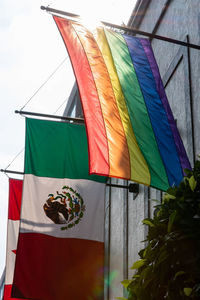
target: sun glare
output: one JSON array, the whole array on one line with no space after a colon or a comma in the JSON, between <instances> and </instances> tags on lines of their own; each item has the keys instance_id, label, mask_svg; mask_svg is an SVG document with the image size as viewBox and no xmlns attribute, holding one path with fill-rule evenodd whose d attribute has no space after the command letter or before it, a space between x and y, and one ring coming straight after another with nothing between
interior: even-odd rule
<instances>
[{"instance_id":1,"label":"sun glare","mask_svg":"<svg viewBox=\"0 0 200 300\"><path fill-rule=\"evenodd\" d=\"M127 23L134 7L136 0L126 0L122 1L118 0L100 0L102 1L88 0L82 1L78 0L74 0L66 3L66 0L56 0L51 2L50 6L55 8L80 15L84 22L85 23L93 28L95 25L98 26L100 21L105 21L116 24L120 25L123 23Z\"/></svg>"},{"instance_id":2,"label":"sun glare","mask_svg":"<svg viewBox=\"0 0 200 300\"><path fill-rule=\"evenodd\" d=\"M91 31L95 30L95 28L102 26L102 23L97 18L89 16L86 16L82 15L82 17L80 19L81 24L83 25Z\"/></svg>"}]
</instances>

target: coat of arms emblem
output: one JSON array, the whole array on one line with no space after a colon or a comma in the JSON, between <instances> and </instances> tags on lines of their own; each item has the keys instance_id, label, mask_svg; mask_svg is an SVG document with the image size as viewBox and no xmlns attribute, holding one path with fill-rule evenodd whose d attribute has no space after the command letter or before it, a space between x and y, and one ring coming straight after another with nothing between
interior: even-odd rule
<instances>
[{"instance_id":1,"label":"coat of arms emblem","mask_svg":"<svg viewBox=\"0 0 200 300\"><path fill-rule=\"evenodd\" d=\"M54 197L54 194L50 194L49 193L48 198L43 206L44 211L47 217L51 219L55 224L66 224L66 226L61 227L61 230L63 230L71 228L78 224L82 218L84 214L85 208L84 202L80 194L77 192L72 188L68 186L63 186L62 191L63 192L60 192L56 191L56 195Z\"/></svg>"}]
</instances>

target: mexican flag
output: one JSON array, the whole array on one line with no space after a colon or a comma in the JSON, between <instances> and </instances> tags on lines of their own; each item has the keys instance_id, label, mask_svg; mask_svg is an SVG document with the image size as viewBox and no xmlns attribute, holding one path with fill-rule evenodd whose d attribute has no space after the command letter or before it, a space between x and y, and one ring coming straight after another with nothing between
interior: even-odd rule
<instances>
[{"instance_id":1,"label":"mexican flag","mask_svg":"<svg viewBox=\"0 0 200 300\"><path fill-rule=\"evenodd\" d=\"M25 170L22 201L20 229L17 251L12 293L12 297L31 299L60 300L69 300L103 299L103 276L104 254L104 209L105 177L90 176L88 172L88 162L87 139L84 125L60 122L47 121L36 119L26 119L25 166Z\"/></svg>"},{"instance_id":2,"label":"mexican flag","mask_svg":"<svg viewBox=\"0 0 200 300\"><path fill-rule=\"evenodd\" d=\"M9 191L8 212L7 235L7 239L6 260L5 281L3 297L3 300L10 300L11 298L11 294L13 279L14 270L16 254L17 243L18 239L19 229L20 216L21 204L22 192L23 180L21 180L9 178Z\"/></svg>"}]
</instances>

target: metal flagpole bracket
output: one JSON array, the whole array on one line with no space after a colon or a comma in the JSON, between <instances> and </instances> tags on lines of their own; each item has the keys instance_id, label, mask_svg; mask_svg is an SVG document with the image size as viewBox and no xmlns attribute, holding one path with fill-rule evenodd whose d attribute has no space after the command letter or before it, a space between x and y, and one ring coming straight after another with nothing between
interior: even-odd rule
<instances>
[{"instance_id":1,"label":"metal flagpole bracket","mask_svg":"<svg viewBox=\"0 0 200 300\"><path fill-rule=\"evenodd\" d=\"M139 184L134 183L130 183L132 184L129 184L128 188L130 193L139 194Z\"/></svg>"},{"instance_id":2,"label":"metal flagpole bracket","mask_svg":"<svg viewBox=\"0 0 200 300\"><path fill-rule=\"evenodd\" d=\"M135 183L130 183L129 185L125 186L126 185L122 185L107 183L106 186L114 187L119 188L121 188L128 189L130 193L139 194L139 184Z\"/></svg>"}]
</instances>

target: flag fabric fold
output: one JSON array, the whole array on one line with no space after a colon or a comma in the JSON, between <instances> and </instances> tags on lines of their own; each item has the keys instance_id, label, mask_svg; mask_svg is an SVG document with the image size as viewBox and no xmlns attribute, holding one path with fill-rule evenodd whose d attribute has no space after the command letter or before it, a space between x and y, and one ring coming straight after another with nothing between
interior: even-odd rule
<instances>
[{"instance_id":1,"label":"flag fabric fold","mask_svg":"<svg viewBox=\"0 0 200 300\"><path fill-rule=\"evenodd\" d=\"M15 261L17 245L19 230L20 215L21 205L22 192L23 180L9 178L9 191L8 212L8 216L7 235L7 239L6 262L5 281L3 299L4 300L14 299L11 297L11 293L13 280Z\"/></svg>"},{"instance_id":2,"label":"flag fabric fold","mask_svg":"<svg viewBox=\"0 0 200 300\"><path fill-rule=\"evenodd\" d=\"M85 119L89 149L89 169L91 174L95 174L128 179L162 190L166 190L171 186L178 185L184 176L184 168L191 168L185 149L177 128L166 96L156 61L150 43L147 39L139 38L115 32L105 28L103 26L90 31L80 23L67 20L60 17L54 16L55 21L63 39L70 57L77 81Z\"/></svg>"},{"instance_id":3,"label":"flag fabric fold","mask_svg":"<svg viewBox=\"0 0 200 300\"><path fill-rule=\"evenodd\" d=\"M88 162L87 139L84 125L30 119L26 119L25 169L20 227L12 292L13 297L33 299L59 300L70 299L103 299L104 237L104 194L106 177L89 175L88 168Z\"/></svg>"}]
</instances>

